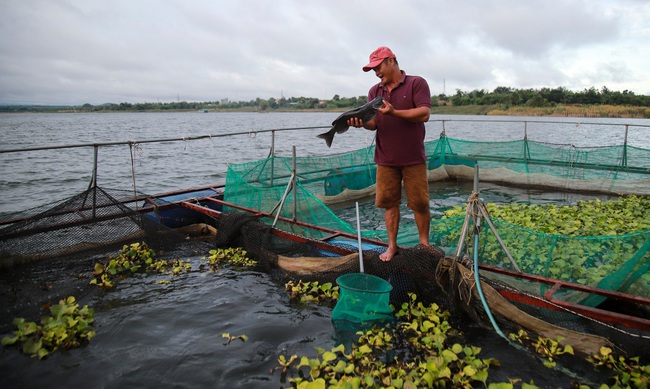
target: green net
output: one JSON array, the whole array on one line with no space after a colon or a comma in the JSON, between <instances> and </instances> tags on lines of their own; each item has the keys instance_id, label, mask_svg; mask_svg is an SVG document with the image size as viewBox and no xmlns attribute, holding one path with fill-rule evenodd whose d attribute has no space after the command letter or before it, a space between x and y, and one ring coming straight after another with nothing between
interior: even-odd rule
<instances>
[{"instance_id":1,"label":"green net","mask_svg":"<svg viewBox=\"0 0 650 389\"><path fill-rule=\"evenodd\" d=\"M479 182L491 182L520 187L626 195L650 195L650 150L627 145L589 148L581 148L523 140L499 142L481 142L453 139L444 136L425 144L428 161L428 177L430 181L474 179L474 166L479 165ZM376 166L373 161L374 146L354 152L326 157L274 157L249 163L229 165L225 195L226 201L264 212L350 233L356 233L356 229L338 216L334 209L374 195ZM526 273L650 297L650 249L650 230L624 235L579 237L540 233L495 219L493 223L521 270ZM440 219L434 218L431 225L431 243L444 249L450 255L458 244L463 218ZM502 267L512 267L493 233L486 228L480 237L479 262ZM417 229L412 219L403 218L397 242L402 246L411 247L418 243ZM277 227L318 239L326 238L326 234L313 230L301 230L300 226L280 222ZM596 306L602 298L574 292L563 297L568 300ZM386 232L381 227L361 231L362 236L387 241Z\"/></svg>"},{"instance_id":2,"label":"green net","mask_svg":"<svg viewBox=\"0 0 650 389\"><path fill-rule=\"evenodd\" d=\"M390 292L392 288L391 284L379 277L373 275L361 273L349 273L341 276L337 278L337 283L340 288L340 293L338 301L332 312L332 320L335 322L339 321L357 323L362 323L382 321L393 321L393 316L390 304Z\"/></svg>"},{"instance_id":3,"label":"green net","mask_svg":"<svg viewBox=\"0 0 650 389\"><path fill-rule=\"evenodd\" d=\"M628 234L600 236L570 236L542 233L496 219L491 219L505 246L522 272L549 278L623 292L642 297L650 298L650 250L650 230ZM494 232L485 227L480 230L478 250L479 263L515 270ZM434 219L431 224L432 236L431 242L451 253L457 248L464 216L446 219ZM563 295L561 291L555 296L564 300L591 306L596 306L605 300L602 297L587 293L567 292ZM548 287L544 284L521 284L519 288L541 295L545 294ZM471 243L466 245L470 251L470 256L474 256L474 248Z\"/></svg>"},{"instance_id":4,"label":"green net","mask_svg":"<svg viewBox=\"0 0 650 389\"><path fill-rule=\"evenodd\" d=\"M650 150L631 146L613 146L593 148L577 148L570 145L554 145L524 140L504 142L480 142L443 138L426 144L426 150L429 160L430 175L455 178L473 179L473 164L478 163L481 170L480 179L485 182L500 182L505 184L579 191L590 191L603 193L622 194L650 195Z\"/></svg>"}]
</instances>

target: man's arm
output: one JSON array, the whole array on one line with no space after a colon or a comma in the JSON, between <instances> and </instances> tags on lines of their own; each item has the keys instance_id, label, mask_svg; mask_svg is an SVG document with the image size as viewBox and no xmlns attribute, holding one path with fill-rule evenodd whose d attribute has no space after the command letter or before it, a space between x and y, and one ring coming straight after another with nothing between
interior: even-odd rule
<instances>
[{"instance_id":1,"label":"man's arm","mask_svg":"<svg viewBox=\"0 0 650 389\"><path fill-rule=\"evenodd\" d=\"M431 109L427 106L419 106L419 107L402 110L397 110L388 102L384 99L382 107L377 111L380 113L397 117L413 122L425 122L429 121ZM365 123L361 120L357 118L352 118L347 121L348 125L355 127L363 127L369 130L376 130L376 122L374 118L371 120Z\"/></svg>"},{"instance_id":2,"label":"man's arm","mask_svg":"<svg viewBox=\"0 0 650 389\"><path fill-rule=\"evenodd\" d=\"M397 117L413 122L425 122L429 120L430 114L430 107L426 106L421 106L414 108L402 110L395 110L391 104L384 100L384 105L377 111L385 115L389 115Z\"/></svg>"}]
</instances>

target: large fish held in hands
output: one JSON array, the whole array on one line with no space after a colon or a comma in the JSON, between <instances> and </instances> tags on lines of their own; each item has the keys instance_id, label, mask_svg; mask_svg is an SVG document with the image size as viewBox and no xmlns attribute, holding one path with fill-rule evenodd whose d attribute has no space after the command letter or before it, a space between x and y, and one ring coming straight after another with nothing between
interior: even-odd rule
<instances>
[{"instance_id":1,"label":"large fish held in hands","mask_svg":"<svg viewBox=\"0 0 650 389\"><path fill-rule=\"evenodd\" d=\"M336 133L341 134L346 132L349 128L347 121L353 118L357 118L363 121L364 123L369 121L375 116L378 109L382 107L383 103L383 97L376 97L375 99L361 106L343 113L336 119L332 123L332 127L328 132L320 134L317 137L324 139L330 148L334 137Z\"/></svg>"}]
</instances>

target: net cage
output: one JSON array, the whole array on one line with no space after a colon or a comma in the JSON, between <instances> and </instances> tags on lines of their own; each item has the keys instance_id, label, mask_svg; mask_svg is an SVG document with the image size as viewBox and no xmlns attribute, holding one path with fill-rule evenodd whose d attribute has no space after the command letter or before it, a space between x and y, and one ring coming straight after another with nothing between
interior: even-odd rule
<instances>
[{"instance_id":1,"label":"net cage","mask_svg":"<svg viewBox=\"0 0 650 389\"><path fill-rule=\"evenodd\" d=\"M146 214L125 205L126 200L133 197L133 192L92 188L65 201L13 215L16 222L0 231L3 265L3 286L22 287L23 293L17 294L7 290L3 295L10 300L3 311L3 323L10 323L10 316L26 312L44 303L50 295L64 296L69 292L78 294L80 288L89 286L86 278L71 283L69 275L82 269L87 272L98 259L117 252L123 244L143 240L162 257L204 254L212 247L243 247L249 257L257 261L256 270L265 272L280 283L294 281L334 283L343 275L361 272L359 254L344 255L321 247L321 232L302 226L294 232L287 232L292 223L281 222L278 229L251 213L228 211L215 218L206 219L218 232L211 242L188 240L185 234L166 228ZM466 273L471 265L463 265L448 257L440 247L404 249L388 263L381 261L378 256L386 249L380 246L363 250L364 273L388 281L390 303L397 307L409 299L409 293L415 293L421 302L438 304L454 313L452 317L457 321L467 317L488 326L487 314L475 293L476 287ZM538 308L532 313L529 306L517 307L502 300L496 292L487 296L491 306L495 307L494 315L505 330L513 332L523 328L530 332L555 338L559 335L569 339L577 350L585 346L592 352L604 344L616 345L632 355L644 356L647 351L638 340L643 335L619 330L590 319L585 319L568 310L543 310ZM351 241L328 244L346 252L355 252L355 243ZM509 287L496 280L483 279L487 286L497 290ZM56 278L62 280L44 295L42 284ZM550 324L560 319L570 324L574 330ZM285 234L276 234L283 229Z\"/></svg>"},{"instance_id":2,"label":"net cage","mask_svg":"<svg viewBox=\"0 0 650 389\"><path fill-rule=\"evenodd\" d=\"M515 270L507 255L506 248L521 271L525 273L585 285L596 286L603 289L627 293L636 296L650 298L650 230L627 234L596 236L567 236L543 233L515 225L495 218L493 224L498 232L498 236L486 226L482 228L477 249L480 263L506 269ZM455 217L447 219L433 219L432 224L432 243L442 247L456 249L464 217ZM559 291L555 296L566 301L594 307L605 301L604 297L583 292L567 291ZM537 285L523 285L529 292L544 295L549 287L543 284ZM470 258L475 248L469 242Z\"/></svg>"},{"instance_id":3,"label":"net cage","mask_svg":"<svg viewBox=\"0 0 650 389\"><path fill-rule=\"evenodd\" d=\"M372 308L373 303L383 307L385 297L395 308L409 300L409 294L414 293L423 304L434 303L453 313L450 320L461 327L470 323L476 323L487 328L491 327L489 315L493 316L502 330L512 334L523 328L532 336L537 335L554 339L562 337L564 344L570 344L579 352L586 354L597 353L601 346L609 346L623 353L648 358L650 351L645 346L650 338L646 332L617 327L591 318L561 306L546 307L507 301L500 293L508 290L526 295L531 299L540 299L538 294L516 289L499 279L492 279L481 273L481 281L490 310L488 314L478 294L472 268L473 263L465 258L460 261L445 254L439 247L423 248L404 248L389 262L380 261L379 256L386 248L380 247L362 250L364 269L361 274L359 256L352 254L337 257L321 245L320 239L295 239L288 235L273 233L278 230L249 213L231 211L223 214L216 220L216 247L241 247L258 262L257 269L266 272L279 282L298 281L336 284L343 277L349 276L353 279L366 275L366 279L378 278L386 281L387 288L352 283L351 289L358 308L353 313L354 319L347 318L351 304L333 307L332 319L336 329L362 328L364 323L357 323L360 315L374 324L389 322L386 310ZM348 251L356 251L355 242L345 243L340 241L329 245ZM378 292L369 297L366 288ZM378 298L379 292L385 292L384 296Z\"/></svg>"},{"instance_id":4,"label":"net cage","mask_svg":"<svg viewBox=\"0 0 650 389\"><path fill-rule=\"evenodd\" d=\"M569 191L603 193L615 195L650 195L650 150L626 145L622 146L579 148L569 145L559 145L523 140L499 142L478 142L443 137L425 144L428 161L428 177L430 181L472 180L478 165L480 182L493 182L512 186ZM224 200L254 209L354 234L357 230L334 213L334 208L374 194L376 166L373 161L374 147L328 157L271 157L264 160L229 166ZM493 223L503 242L503 246L490 229L482 228L477 252L480 263L500 267L513 268L502 246L506 247L521 270L525 273L586 285L650 299L650 230L620 235L594 236L572 236L545 234L495 219ZM529 304L520 304L516 312L504 313L505 320L511 323L514 316L525 316L522 310L528 310L532 321L539 317L590 333L615 333L606 336L641 352L637 343L647 344L648 334L643 331L632 331L592 320L566 307L534 308ZM432 218L430 242L448 255L454 253L458 245L464 218ZM551 287L547 284L504 277L481 275L497 291L511 290L532 299L540 298ZM603 306L611 302L600 295L561 289L553 296L558 299L591 307ZM399 247L414 247L418 242L416 225L407 221L401 224L398 239ZM307 229L295 224L278 222L279 228L316 239L327 239L327 233ZM451 265L442 274L436 266L421 272L430 276L420 280L423 285L436 280L436 271L457 282L461 278ZM387 236L384 230L360 231L361 236L386 242ZM450 282L441 280L439 275L438 281L452 298L459 298ZM650 318L646 306L632 305L633 315ZM403 273L395 269L384 275L377 269L369 272L386 279ZM476 304L478 296L456 301L467 308ZM440 290L427 289L426 296L440 294ZM409 255L419 255L416 250L401 250ZM468 243L468 256L473 256L473 245ZM418 272L410 265L406 265L407 273ZM485 323L487 318L483 312L480 319ZM615 303L618 309L624 309L623 304ZM422 266L422 258L413 261ZM449 304L450 310L458 304Z\"/></svg>"},{"instance_id":5,"label":"net cage","mask_svg":"<svg viewBox=\"0 0 650 389\"><path fill-rule=\"evenodd\" d=\"M478 142L453 139L444 136L426 144L429 181L452 180L473 180L475 165L479 167L479 180L523 187L549 188L569 191L606 193L620 195L650 195L650 150L627 145L593 148L577 148L570 145L554 145L524 140L501 142ZM264 212L272 213L340 231L356 233L355 228L335 214L331 207L374 194L376 166L373 161L374 146L353 152L327 157L272 157L263 160L229 166L224 197L226 201ZM542 234L495 219L496 225L523 271L538 275L650 297L650 253L644 245L650 237L650 230L625 235L576 237ZM455 249L462 224L461 219L432 219L430 240L450 254ZM481 260L494 265L504 265L504 254L495 248L495 237L486 233L481 240ZM407 222L400 226L398 244L409 247L419 243L415 224ZM364 237L387 241L386 231L380 229L361 232ZM326 235L317 231L294 230L299 227L288 225L282 227L322 239ZM570 270L559 271L559 263L570 265ZM591 305L597 305L598 300L595 296L589 301L582 299Z\"/></svg>"},{"instance_id":6,"label":"net cage","mask_svg":"<svg viewBox=\"0 0 650 389\"><path fill-rule=\"evenodd\" d=\"M375 182L374 147L328 157L272 158L241 164L231 164L228 169L224 201L286 218L276 223L277 230L308 238L307 242L275 235L270 221L224 207L220 218L206 220L217 228L216 247L243 247L258 264L258 270L267 272L281 281L297 280L335 283L339 275L360 272L358 256L338 256L311 243L327 238L331 233L286 221L293 218L325 228L355 234L355 228L337 216L332 207L373 195ZM468 142L443 138L426 144L430 181L473 178L475 164L480 165L480 180L532 186L649 195L650 150L626 147L575 150L571 147L550 145L525 141L503 142ZM94 187L63 201L9 216L14 222L0 229L0 251L3 266L19 263L49 259L64 263L70 258L92 258L114 252L127 242L144 241L157 252L197 252L186 236L163 226L148 215L124 204L126 200L147 195ZM648 247L649 231L617 236L575 238L536 233L495 219L494 224L522 270L593 285L647 297L649 256ZM392 286L390 301L398 306L412 292L425 302L435 302L456 313L467 314L475 320L488 325L487 316L471 279L472 263L461 264L449 257L458 244L463 218L433 219L430 239L434 247L429 250L412 248L418 240L414 225L402 225L399 238L400 254L387 264L379 259L382 247L363 250L365 272L388 281ZM619 345L632 355L647 355L647 334L621 329L583 316L564 307L546 308L504 302L498 292L510 289L537 299L547 286L532 282L520 281L516 284L481 274L498 322L513 331L520 328L551 337L572 337L574 344L592 345L592 352L604 342ZM494 236L488 232L481 235L478 250L481 261L507 267L508 263ZM599 305L598 297L567 293L566 300ZM554 264L560 260L575 262L575 269L566 274L555 274ZM386 241L385 231L361 231L364 237ZM606 265L607 272L592 271ZM350 251L350 244L340 244L342 248ZM207 251L204 243L200 243L203 254ZM321 258L309 267L312 258ZM548 323L563 323L561 327Z\"/></svg>"},{"instance_id":7,"label":"net cage","mask_svg":"<svg viewBox=\"0 0 650 389\"><path fill-rule=\"evenodd\" d=\"M154 212L140 212L147 195L124 190L93 187L63 200L20 212L2 216L5 224L0 230L0 321L2 332L7 333L13 328L11 324L14 317L32 317L37 315L42 307L71 295L81 298L98 289L89 284L95 265L117 255L125 245L143 242L155 252L156 259L172 260L189 256L204 255L214 246L199 239L189 239L186 232L168 228L157 221ZM197 214L197 220L206 220ZM160 206L165 205L159 199Z\"/></svg>"}]
</instances>

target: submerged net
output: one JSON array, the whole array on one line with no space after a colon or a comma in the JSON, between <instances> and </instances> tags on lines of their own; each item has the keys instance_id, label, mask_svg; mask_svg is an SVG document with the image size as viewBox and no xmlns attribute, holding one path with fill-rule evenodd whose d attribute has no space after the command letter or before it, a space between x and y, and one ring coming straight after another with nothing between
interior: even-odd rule
<instances>
[{"instance_id":1,"label":"submerged net","mask_svg":"<svg viewBox=\"0 0 650 389\"><path fill-rule=\"evenodd\" d=\"M338 276L361 272L357 242L349 239L340 239L333 243L325 243L313 238L303 239L306 234L276 234L278 230L263 222L253 215L239 212L225 212L216 221L217 232L216 247L242 247L250 257L258 261L258 269L270 274L280 281L288 280L336 284ZM382 262L378 256L386 250L381 245L363 249L364 273L378 277L389 282L392 287L390 291L390 302L398 306L409 298L407 294L414 292L424 301L433 302L440 296L440 290L435 281L436 266L445 253L434 247L427 249L403 249L389 262ZM353 254L341 256L340 251Z\"/></svg>"},{"instance_id":2,"label":"submerged net","mask_svg":"<svg viewBox=\"0 0 650 389\"><path fill-rule=\"evenodd\" d=\"M82 255L88 257L105 253L120 247L124 244L136 241L144 241L153 249L160 252L172 250L186 237L156 222L153 212L143 213L127 206L125 202L137 198L145 198L146 196L128 191L92 187L85 191L62 201L6 216L5 220L15 221L0 229L0 267L49 259L71 257Z\"/></svg>"},{"instance_id":3,"label":"submerged net","mask_svg":"<svg viewBox=\"0 0 650 389\"><path fill-rule=\"evenodd\" d=\"M156 259L172 260L181 256L207 253L212 246L200 240L187 238L187 232L173 230L160 224L155 211L141 212L138 206L144 204L145 195L128 191L93 187L83 192L58 202L6 216L2 221L9 223L0 229L0 326L3 333L10 332L13 317L32 317L37 315L42 307L72 295L78 299L98 288L88 283L96 264L116 255L125 245L143 242L156 253ZM162 200L157 199L160 206L164 205Z\"/></svg>"},{"instance_id":4,"label":"submerged net","mask_svg":"<svg viewBox=\"0 0 650 389\"><path fill-rule=\"evenodd\" d=\"M337 257L333 249L323 246L323 242L316 239L297 239L285 236L250 213L229 212L221 215L216 222L217 231L216 245L226 247L235 246L244 248L248 256L258 261L258 269L270 274L280 282L297 281L335 284L341 275L360 275L360 257L353 252L357 249L355 240L344 241L340 240L330 246L354 253ZM452 312L452 319L458 322L468 318L487 327L491 326L487 311L482 304L473 275L472 262L465 259L461 262L447 256L439 247L403 249L389 262L380 261L379 256L386 248L380 246L363 250L364 275L384 279L392 287L387 295L395 308L408 301L410 292L416 294L424 304L435 303ZM553 339L563 338L563 344L570 344L579 352L586 354L597 353L600 347L605 345L615 348L620 352L643 357L650 356L645 345L650 337L643 331L624 329L586 317L562 306L538 307L528 304L512 304L499 293L505 290L524 294L531 299L542 299L539 295L513 289L499 280L482 277L483 290L493 316L502 330L512 334L523 328L533 336L537 335ZM357 293L354 297L360 300L356 302L359 310L350 314L348 305L331 317L336 327L351 328L336 322L345 320L347 316L362 317L373 322L384 320L386 313L381 307L386 305L375 296L368 297L371 293ZM385 290L382 286L371 286L374 291ZM351 287L363 289L358 282Z\"/></svg>"}]
</instances>

